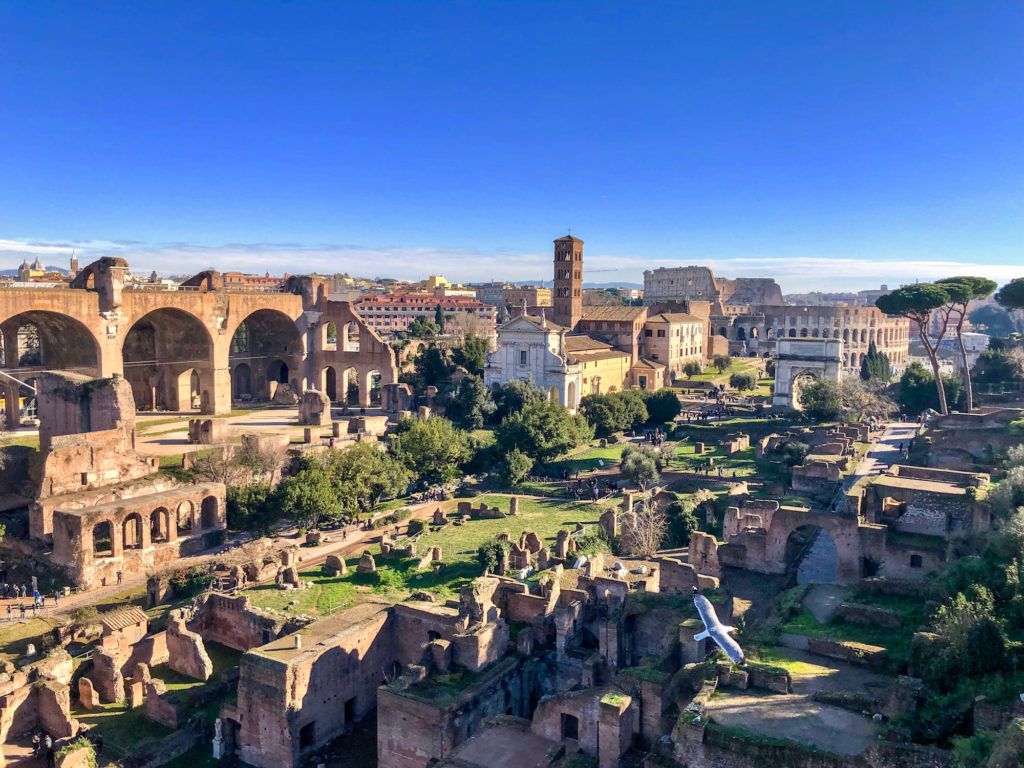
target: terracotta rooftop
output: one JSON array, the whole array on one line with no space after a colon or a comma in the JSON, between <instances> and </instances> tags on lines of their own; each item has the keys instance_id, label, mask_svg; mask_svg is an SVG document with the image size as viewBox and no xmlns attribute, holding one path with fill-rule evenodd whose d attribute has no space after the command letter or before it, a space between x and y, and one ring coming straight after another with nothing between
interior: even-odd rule
<instances>
[{"instance_id":1,"label":"terracotta rooftop","mask_svg":"<svg viewBox=\"0 0 1024 768\"><path fill-rule=\"evenodd\" d=\"M114 632L130 626L134 626L139 624L146 625L148 621L148 617L143 610L136 606L129 606L103 614L99 618L100 622L104 628Z\"/></svg>"},{"instance_id":2,"label":"terracotta rooftop","mask_svg":"<svg viewBox=\"0 0 1024 768\"><path fill-rule=\"evenodd\" d=\"M605 350L590 350L573 352L572 355L577 361L584 362L594 361L619 358L631 358L630 353L612 348Z\"/></svg>"},{"instance_id":3,"label":"terracotta rooftop","mask_svg":"<svg viewBox=\"0 0 1024 768\"><path fill-rule=\"evenodd\" d=\"M685 313L660 313L648 318L649 321L675 323L704 323L701 319L695 316Z\"/></svg>"},{"instance_id":4,"label":"terracotta rooftop","mask_svg":"<svg viewBox=\"0 0 1024 768\"><path fill-rule=\"evenodd\" d=\"M645 358L639 358L633 367L650 369L654 370L665 369L666 366L662 363Z\"/></svg>"},{"instance_id":5,"label":"terracotta rooftop","mask_svg":"<svg viewBox=\"0 0 1024 768\"><path fill-rule=\"evenodd\" d=\"M572 352L594 351L601 350L609 350L613 348L611 344L600 340L585 334L570 334L565 337L565 347L567 351Z\"/></svg>"},{"instance_id":6,"label":"terracotta rooftop","mask_svg":"<svg viewBox=\"0 0 1024 768\"><path fill-rule=\"evenodd\" d=\"M646 314L648 308L641 306L594 306L590 307L583 307L582 320L627 322L636 320L639 317Z\"/></svg>"}]
</instances>

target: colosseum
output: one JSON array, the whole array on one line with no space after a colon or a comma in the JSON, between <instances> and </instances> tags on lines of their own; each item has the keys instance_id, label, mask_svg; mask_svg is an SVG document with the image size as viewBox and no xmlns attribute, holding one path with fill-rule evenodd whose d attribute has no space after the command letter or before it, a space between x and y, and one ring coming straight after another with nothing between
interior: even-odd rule
<instances>
[{"instance_id":1,"label":"colosseum","mask_svg":"<svg viewBox=\"0 0 1024 768\"><path fill-rule=\"evenodd\" d=\"M8 428L19 427L19 399L30 397L37 377L44 371L70 372L91 377L122 376L130 383L136 409L227 413L233 404L271 399L283 385L295 392L318 388L334 401L349 387L358 388L360 405L370 406L372 397L397 380L394 353L360 319L348 302L331 300L326 279L293 276L280 291L253 286L226 286L219 272L203 272L175 287L128 283L128 265L123 259L105 257L85 267L70 285L31 288L8 287L1 289L3 312L0 316L0 369L5 374L0 389Z\"/></svg>"},{"instance_id":2,"label":"colosseum","mask_svg":"<svg viewBox=\"0 0 1024 768\"><path fill-rule=\"evenodd\" d=\"M843 367L849 370L858 370L872 342L879 351L887 355L894 370L898 373L903 371L908 363L908 349L910 338L910 323L908 319L891 317L872 307L851 308L824 306L749 306L744 314L711 315L712 332L728 340L730 354L768 356L774 352L775 340L779 338L838 338L843 340Z\"/></svg>"}]
</instances>

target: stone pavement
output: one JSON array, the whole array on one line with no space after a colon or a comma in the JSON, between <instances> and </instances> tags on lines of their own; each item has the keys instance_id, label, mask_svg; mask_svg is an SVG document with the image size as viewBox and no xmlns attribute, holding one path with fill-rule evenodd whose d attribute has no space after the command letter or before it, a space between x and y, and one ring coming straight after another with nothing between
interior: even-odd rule
<instances>
[{"instance_id":1,"label":"stone pavement","mask_svg":"<svg viewBox=\"0 0 1024 768\"><path fill-rule=\"evenodd\" d=\"M872 443L867 454L854 471L853 475L858 478L868 475L873 475L882 473L892 465L901 462L900 446L905 444L908 449L911 442L918 434L918 427L917 423L897 422L892 422L885 425L885 429L883 435Z\"/></svg>"},{"instance_id":2,"label":"stone pavement","mask_svg":"<svg viewBox=\"0 0 1024 768\"><path fill-rule=\"evenodd\" d=\"M859 692L879 698L890 679L858 667L804 652L787 649L775 649L782 655L802 663L800 674L792 674L793 694L788 694L720 689L724 695L712 697L708 704L708 711L718 722L728 726L740 726L767 736L789 739L835 753L849 755L859 755L878 738L879 725L866 717L829 704L814 702L812 695L821 690Z\"/></svg>"}]
</instances>

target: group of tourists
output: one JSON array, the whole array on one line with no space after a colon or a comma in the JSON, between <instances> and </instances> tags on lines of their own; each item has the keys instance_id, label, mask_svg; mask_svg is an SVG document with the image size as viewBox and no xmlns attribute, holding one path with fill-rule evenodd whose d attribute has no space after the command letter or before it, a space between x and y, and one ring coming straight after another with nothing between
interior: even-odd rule
<instances>
[{"instance_id":1,"label":"group of tourists","mask_svg":"<svg viewBox=\"0 0 1024 768\"><path fill-rule=\"evenodd\" d=\"M2 587L3 600L7 602L6 609L6 618L9 622L18 619L26 619L29 610L32 616L36 616L39 610L46 610L48 597L37 590L31 590L27 584L16 585L5 582ZM50 599L54 608L59 607L60 592L55 589ZM31 603L21 602L31 598Z\"/></svg>"}]
</instances>

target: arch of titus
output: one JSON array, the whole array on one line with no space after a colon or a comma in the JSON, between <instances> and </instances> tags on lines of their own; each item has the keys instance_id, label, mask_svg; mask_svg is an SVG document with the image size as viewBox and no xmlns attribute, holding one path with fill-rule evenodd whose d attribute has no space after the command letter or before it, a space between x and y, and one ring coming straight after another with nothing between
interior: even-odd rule
<instances>
[{"instance_id":1,"label":"arch of titus","mask_svg":"<svg viewBox=\"0 0 1024 768\"><path fill-rule=\"evenodd\" d=\"M775 360L776 364L773 406L781 408L795 408L797 403L798 380L803 376L809 376L821 380L828 379L839 381L842 375L842 350L843 342L839 339L796 339L784 338L777 341Z\"/></svg>"},{"instance_id":2,"label":"arch of titus","mask_svg":"<svg viewBox=\"0 0 1024 768\"><path fill-rule=\"evenodd\" d=\"M123 259L106 257L86 266L70 285L43 288L9 287L0 289L0 370L18 381L31 385L42 371L72 372L92 377L123 376L130 384L138 410L197 410L211 414L230 412L233 400L269 400L280 383L286 383L294 390L319 389L340 400L350 379L358 384L361 405L369 405L372 376L379 375L384 386L398 382L394 354L360 319L349 303L330 300L325 279L293 276L281 290L270 291L259 287L226 287L219 273L208 270L174 287L125 284L129 266ZM7 427L19 426L19 385L1 376L0 393L6 401Z\"/></svg>"}]
</instances>

